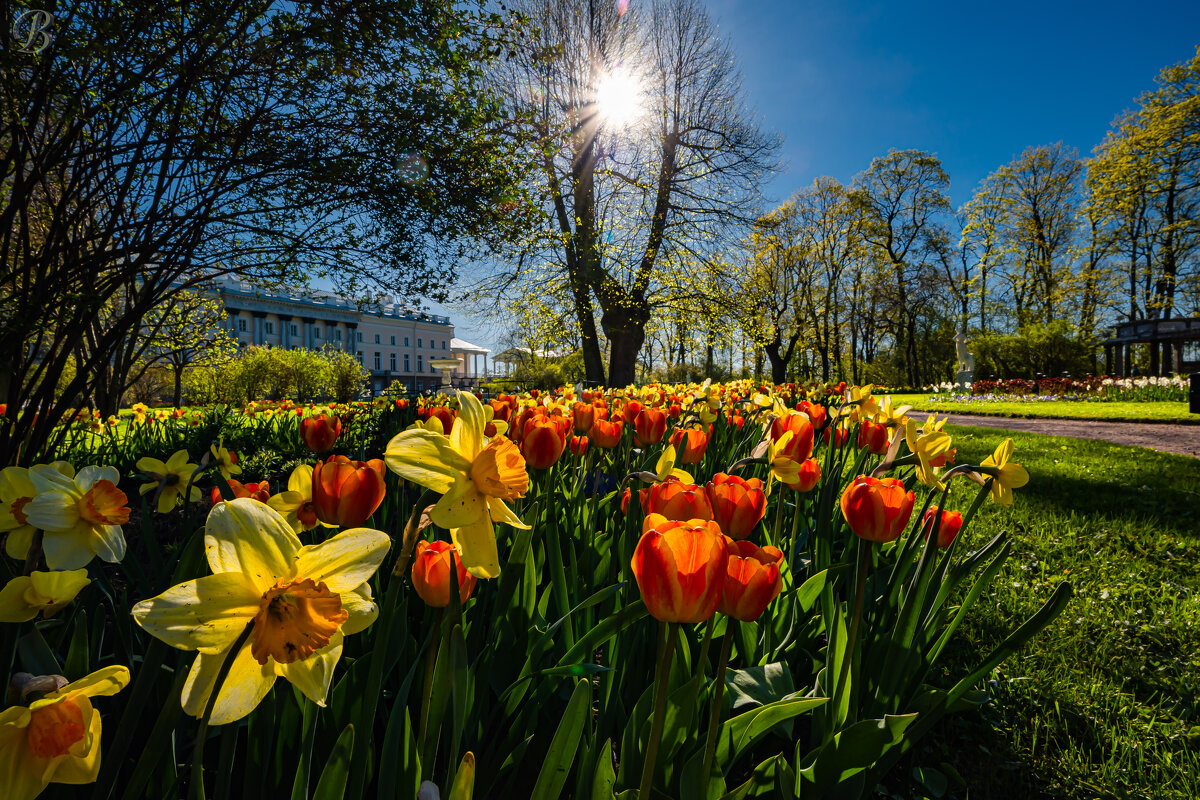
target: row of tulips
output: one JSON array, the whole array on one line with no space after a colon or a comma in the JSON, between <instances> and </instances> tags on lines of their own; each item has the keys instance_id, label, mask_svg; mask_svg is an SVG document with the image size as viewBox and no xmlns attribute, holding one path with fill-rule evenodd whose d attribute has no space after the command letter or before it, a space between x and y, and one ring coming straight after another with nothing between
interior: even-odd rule
<instances>
[{"instance_id":1,"label":"row of tulips","mask_svg":"<svg viewBox=\"0 0 1200 800\"><path fill-rule=\"evenodd\" d=\"M986 675L1061 612L1071 592L1066 584L968 675L946 676L937 663L965 616L1002 569L1010 548L1002 532L986 541L970 534L971 521L986 498L1005 505L1028 479L1007 443L980 464L960 464L940 420L917 421L868 386L705 384L475 398L469 393L361 409L277 409L265 436L311 454L282 475L246 475L253 448L231 451L223 440L162 459L144 454L130 470L56 462L0 471L0 530L7 532L0 598L0 651L10 679L9 705L0 715L0 796L25 800L65 784L69 795L99 798L289 796L296 798L632 798L857 797L894 778L891 768L944 714L979 704ZM373 434L347 437L366 418Z\"/></svg>"}]
</instances>

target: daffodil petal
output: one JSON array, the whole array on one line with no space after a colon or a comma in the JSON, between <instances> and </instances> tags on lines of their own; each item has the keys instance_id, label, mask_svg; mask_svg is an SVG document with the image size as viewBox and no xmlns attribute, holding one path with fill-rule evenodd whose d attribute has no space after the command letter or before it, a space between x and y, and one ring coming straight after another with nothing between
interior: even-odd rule
<instances>
[{"instance_id":1,"label":"daffodil petal","mask_svg":"<svg viewBox=\"0 0 1200 800\"><path fill-rule=\"evenodd\" d=\"M486 419L481 403L472 393L458 391L459 409L458 417L451 431L450 444L459 453L469 460L473 459L482 449L483 430L486 424Z\"/></svg>"},{"instance_id":2,"label":"daffodil petal","mask_svg":"<svg viewBox=\"0 0 1200 800\"><path fill-rule=\"evenodd\" d=\"M296 467L289 476L288 485L288 491L298 493L302 500L311 498L312 494L312 482L313 468L311 465L303 464Z\"/></svg>"},{"instance_id":3,"label":"daffodil petal","mask_svg":"<svg viewBox=\"0 0 1200 800\"><path fill-rule=\"evenodd\" d=\"M89 697L114 695L127 686L130 680L130 672L127 667L120 665L113 665L98 670L80 679L65 686L56 693L61 697L73 692L80 692Z\"/></svg>"},{"instance_id":4,"label":"daffodil petal","mask_svg":"<svg viewBox=\"0 0 1200 800\"><path fill-rule=\"evenodd\" d=\"M136 603L132 611L133 617L143 629L173 647L187 650L196 649L203 653L219 653L228 648L260 610L262 594L241 572L227 572L206 576L179 584L153 598Z\"/></svg>"},{"instance_id":5,"label":"daffodil petal","mask_svg":"<svg viewBox=\"0 0 1200 800\"><path fill-rule=\"evenodd\" d=\"M24 560L32 543L33 527L26 525L9 532L5 542L5 552L12 558L19 560Z\"/></svg>"},{"instance_id":6,"label":"daffodil petal","mask_svg":"<svg viewBox=\"0 0 1200 800\"><path fill-rule=\"evenodd\" d=\"M531 529L530 525L524 523L504 501L498 498L488 498L488 507L490 516L493 522L499 522L507 524L515 528L526 530Z\"/></svg>"},{"instance_id":7,"label":"daffodil petal","mask_svg":"<svg viewBox=\"0 0 1200 800\"><path fill-rule=\"evenodd\" d=\"M434 524L447 529L469 525L476 522L486 514L487 505L486 498L469 478L461 477L437 502L430 513L430 518Z\"/></svg>"},{"instance_id":8,"label":"daffodil petal","mask_svg":"<svg viewBox=\"0 0 1200 800\"><path fill-rule=\"evenodd\" d=\"M25 598L25 593L31 586L31 578L24 576L17 576L8 582L0 591L0 623L20 623L35 619L40 609L29 604Z\"/></svg>"},{"instance_id":9,"label":"daffodil petal","mask_svg":"<svg viewBox=\"0 0 1200 800\"><path fill-rule=\"evenodd\" d=\"M330 640L330 644L307 657L288 664L272 662L276 674L288 680L307 697L319 706L324 707L336 665L342 653L343 645L343 635L340 631L334 633Z\"/></svg>"},{"instance_id":10,"label":"daffodil petal","mask_svg":"<svg viewBox=\"0 0 1200 800\"><path fill-rule=\"evenodd\" d=\"M70 530L80 519L76 497L66 491L56 490L49 490L39 494L26 504L25 511L29 523L36 528L49 532Z\"/></svg>"},{"instance_id":11,"label":"daffodil petal","mask_svg":"<svg viewBox=\"0 0 1200 800\"><path fill-rule=\"evenodd\" d=\"M87 724L90 734L77 744L87 748L82 756L63 758L57 765L53 773L53 783L80 785L94 783L98 777L101 751L100 743L102 731L100 715L92 709Z\"/></svg>"},{"instance_id":12,"label":"daffodil petal","mask_svg":"<svg viewBox=\"0 0 1200 800\"><path fill-rule=\"evenodd\" d=\"M493 526L489 517L485 514L475 523L466 527L451 529L451 536L454 543L459 549L461 559L464 566L471 574L478 578L490 579L498 577L500 573L500 566L498 560L498 550Z\"/></svg>"},{"instance_id":13,"label":"daffodil petal","mask_svg":"<svg viewBox=\"0 0 1200 800\"><path fill-rule=\"evenodd\" d=\"M295 558L302 545L292 529L279 513L265 504L250 498L240 498L218 504L210 513L206 524L205 549L209 565L214 573L233 572L244 573L261 594L269 588L280 578L290 575Z\"/></svg>"},{"instance_id":14,"label":"daffodil petal","mask_svg":"<svg viewBox=\"0 0 1200 800\"><path fill-rule=\"evenodd\" d=\"M126 541L121 527L114 525L102 525L97 527L91 535L91 549L101 560L111 563L119 563L124 557L126 550Z\"/></svg>"},{"instance_id":15,"label":"daffodil petal","mask_svg":"<svg viewBox=\"0 0 1200 800\"><path fill-rule=\"evenodd\" d=\"M1021 488L1027 484L1029 480L1029 475L1025 468L1018 464L1007 464L1001 468L1001 475L999 479L1010 489Z\"/></svg>"},{"instance_id":16,"label":"daffodil petal","mask_svg":"<svg viewBox=\"0 0 1200 800\"><path fill-rule=\"evenodd\" d=\"M270 661L265 665L259 665L253 656L248 642L236 656L218 695L210 722L213 726L237 721L252 712L271 689L277 677ZM190 716L201 717L227 652L222 652L215 654L198 654L190 670L182 691L182 702L183 708Z\"/></svg>"},{"instance_id":17,"label":"daffodil petal","mask_svg":"<svg viewBox=\"0 0 1200 800\"><path fill-rule=\"evenodd\" d=\"M360 632L372 624L378 616L379 611L378 606L373 600L369 583L365 583L354 591L341 593L340 597L342 606L349 614L349 618L342 625L340 629L343 634L350 635Z\"/></svg>"},{"instance_id":18,"label":"daffodil petal","mask_svg":"<svg viewBox=\"0 0 1200 800\"><path fill-rule=\"evenodd\" d=\"M364 583L375 573L391 545L391 538L381 531L365 528L355 528L340 533L321 543L301 548L296 561L296 576L300 579L310 579L317 582L324 582L330 591L339 593L350 592Z\"/></svg>"},{"instance_id":19,"label":"daffodil petal","mask_svg":"<svg viewBox=\"0 0 1200 800\"><path fill-rule=\"evenodd\" d=\"M49 782L45 777L44 761L34 758L28 744L27 729L30 711L25 707L13 707L0 715L0 775L4 776L4 793L7 800L32 800L43 791ZM19 724L22 716L24 724Z\"/></svg>"},{"instance_id":20,"label":"daffodil petal","mask_svg":"<svg viewBox=\"0 0 1200 800\"><path fill-rule=\"evenodd\" d=\"M446 436L426 430L407 430L399 433L390 441L385 451L384 460L390 470L404 478L435 492L446 494L460 476L465 476L471 463L455 450Z\"/></svg>"},{"instance_id":21,"label":"daffodil petal","mask_svg":"<svg viewBox=\"0 0 1200 800\"><path fill-rule=\"evenodd\" d=\"M47 565L54 570L78 569L84 567L91 561L95 554L90 545L94 544L92 531L85 529L81 530L61 531L45 531L42 544Z\"/></svg>"}]
</instances>

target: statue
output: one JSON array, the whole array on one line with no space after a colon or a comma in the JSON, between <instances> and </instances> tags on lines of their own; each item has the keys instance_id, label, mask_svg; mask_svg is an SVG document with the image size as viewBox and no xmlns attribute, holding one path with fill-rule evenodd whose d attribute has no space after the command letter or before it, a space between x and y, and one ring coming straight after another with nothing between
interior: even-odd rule
<instances>
[{"instance_id":1,"label":"statue","mask_svg":"<svg viewBox=\"0 0 1200 800\"><path fill-rule=\"evenodd\" d=\"M968 389L973 380L974 360L967 348L967 337L965 331L961 330L956 333L955 339L957 363L955 384Z\"/></svg>"}]
</instances>

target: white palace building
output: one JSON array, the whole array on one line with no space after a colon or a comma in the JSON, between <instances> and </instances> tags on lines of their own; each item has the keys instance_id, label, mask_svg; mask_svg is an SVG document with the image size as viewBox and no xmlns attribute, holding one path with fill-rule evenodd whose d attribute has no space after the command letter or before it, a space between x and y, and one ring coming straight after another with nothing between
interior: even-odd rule
<instances>
[{"instance_id":1,"label":"white palace building","mask_svg":"<svg viewBox=\"0 0 1200 800\"><path fill-rule=\"evenodd\" d=\"M449 318L420 312L395 302L361 306L356 302L330 292L316 290L303 294L268 291L230 276L214 280L214 288L227 312L227 324L241 346L319 349L329 344L355 354L370 374L371 391L379 393L398 380L415 393L439 387L443 374L429 364L434 359L457 359L461 365L451 373L453 385L471 387L488 374L488 350L454 337L454 328Z\"/></svg>"}]
</instances>

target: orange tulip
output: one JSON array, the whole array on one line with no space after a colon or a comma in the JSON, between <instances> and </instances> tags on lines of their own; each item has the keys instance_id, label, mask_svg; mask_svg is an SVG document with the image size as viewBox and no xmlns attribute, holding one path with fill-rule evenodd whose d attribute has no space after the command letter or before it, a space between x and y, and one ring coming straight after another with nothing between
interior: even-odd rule
<instances>
[{"instance_id":1,"label":"orange tulip","mask_svg":"<svg viewBox=\"0 0 1200 800\"><path fill-rule=\"evenodd\" d=\"M697 464L703 459L709 440L708 434L702 430L692 429L678 429L670 436L670 444L676 448L678 463L683 464Z\"/></svg>"},{"instance_id":2,"label":"orange tulip","mask_svg":"<svg viewBox=\"0 0 1200 800\"><path fill-rule=\"evenodd\" d=\"M269 482L265 480L257 483L249 483L243 484L237 480L231 478L227 480L235 498L251 498L266 503L270 496ZM211 491L211 497L214 505L222 501L221 493L218 487L214 487Z\"/></svg>"},{"instance_id":3,"label":"orange tulip","mask_svg":"<svg viewBox=\"0 0 1200 800\"><path fill-rule=\"evenodd\" d=\"M418 542L411 572L413 587L424 602L431 607L444 608L450 604L450 578L452 560L457 574L460 598L463 603L469 598L478 580L468 573L461 561L454 546L444 541L427 542L423 540Z\"/></svg>"},{"instance_id":4,"label":"orange tulip","mask_svg":"<svg viewBox=\"0 0 1200 800\"><path fill-rule=\"evenodd\" d=\"M302 440L307 447L315 453L321 453L329 451L334 445L340 434L342 426L341 419L335 416L331 417L323 413L315 417L302 418L300 431Z\"/></svg>"},{"instance_id":5,"label":"orange tulip","mask_svg":"<svg viewBox=\"0 0 1200 800\"><path fill-rule=\"evenodd\" d=\"M941 513L940 525L938 529L937 544L938 548L945 548L950 546L961 530L963 523L963 517L961 512L948 510ZM927 510L923 518L923 537L927 540L935 524L935 516L939 511L939 507L934 505Z\"/></svg>"},{"instance_id":6,"label":"orange tulip","mask_svg":"<svg viewBox=\"0 0 1200 800\"><path fill-rule=\"evenodd\" d=\"M734 539L744 539L750 536L756 526L763 518L766 512L767 498L761 480L756 478L746 479L717 472L706 486L706 493L712 509L713 517L726 535Z\"/></svg>"},{"instance_id":7,"label":"orange tulip","mask_svg":"<svg viewBox=\"0 0 1200 800\"><path fill-rule=\"evenodd\" d=\"M617 446L622 438L625 421L611 421L596 419L589 433L592 443L599 447L608 449Z\"/></svg>"},{"instance_id":8,"label":"orange tulip","mask_svg":"<svg viewBox=\"0 0 1200 800\"><path fill-rule=\"evenodd\" d=\"M622 412L625 420L629 425L634 425L637 417L644 407L639 401L633 400L627 402L624 406Z\"/></svg>"},{"instance_id":9,"label":"orange tulip","mask_svg":"<svg viewBox=\"0 0 1200 800\"><path fill-rule=\"evenodd\" d=\"M642 408L635 418L634 424L636 441L643 447L660 442L665 434L667 418L662 409L654 408Z\"/></svg>"},{"instance_id":10,"label":"orange tulip","mask_svg":"<svg viewBox=\"0 0 1200 800\"><path fill-rule=\"evenodd\" d=\"M683 520L694 519L713 520L713 510L703 488L692 484L685 484L676 479L669 479L642 490L640 499L643 509L648 514L659 514L671 520Z\"/></svg>"},{"instance_id":11,"label":"orange tulip","mask_svg":"<svg viewBox=\"0 0 1200 800\"><path fill-rule=\"evenodd\" d=\"M794 490L800 492L809 492L816 486L820 479L821 473L821 467L820 462L816 459L811 458L800 464L799 476L798 480L794 483L787 485Z\"/></svg>"},{"instance_id":12,"label":"orange tulip","mask_svg":"<svg viewBox=\"0 0 1200 800\"><path fill-rule=\"evenodd\" d=\"M698 519L683 521L671 521L659 515L651 515L646 518L643 535L637 544L631 564L642 597L650 614L663 622L699 623L712 616L721 598L728 559L726 539L715 522Z\"/></svg>"},{"instance_id":13,"label":"orange tulip","mask_svg":"<svg viewBox=\"0 0 1200 800\"><path fill-rule=\"evenodd\" d=\"M571 452L576 455L583 455L587 452L589 444L589 437L585 435L583 436L571 436L568 445Z\"/></svg>"},{"instance_id":14,"label":"orange tulip","mask_svg":"<svg viewBox=\"0 0 1200 800\"><path fill-rule=\"evenodd\" d=\"M827 420L827 410L823 405L806 400L799 403L796 407L797 410L808 415L812 424L815 429L819 429L823 428Z\"/></svg>"},{"instance_id":15,"label":"orange tulip","mask_svg":"<svg viewBox=\"0 0 1200 800\"><path fill-rule=\"evenodd\" d=\"M914 504L914 493L905 489L901 480L894 478L877 479L867 476L857 476L841 495L841 507L843 516L856 535L869 541L888 542L896 539L908 523Z\"/></svg>"},{"instance_id":16,"label":"orange tulip","mask_svg":"<svg viewBox=\"0 0 1200 800\"><path fill-rule=\"evenodd\" d=\"M839 425L835 428L831 427L826 427L823 434L823 440L828 443L833 437L835 447L841 447L845 442L848 435L847 429Z\"/></svg>"},{"instance_id":17,"label":"orange tulip","mask_svg":"<svg viewBox=\"0 0 1200 800\"><path fill-rule=\"evenodd\" d=\"M815 432L812 424L807 415L800 413L791 413L785 417L776 417L771 424L771 436L773 441L778 441L785 433L790 431L793 435L789 444L783 454L790 458L795 462L800 463L809 458L813 449Z\"/></svg>"},{"instance_id":18,"label":"orange tulip","mask_svg":"<svg viewBox=\"0 0 1200 800\"><path fill-rule=\"evenodd\" d=\"M668 407L668 416L672 419L679 419L682 415L682 406L678 403L671 403Z\"/></svg>"},{"instance_id":19,"label":"orange tulip","mask_svg":"<svg viewBox=\"0 0 1200 800\"><path fill-rule=\"evenodd\" d=\"M318 518L326 524L347 527L358 527L371 516L381 503L385 493L382 461L376 458L366 462L352 461L344 456L335 456L327 461L318 461L313 472L312 498Z\"/></svg>"},{"instance_id":20,"label":"orange tulip","mask_svg":"<svg viewBox=\"0 0 1200 800\"><path fill-rule=\"evenodd\" d=\"M439 406L434 408L429 409L428 418L434 418L438 419L442 426L443 432L448 435L452 429L455 416L455 412L451 409L445 406Z\"/></svg>"},{"instance_id":21,"label":"orange tulip","mask_svg":"<svg viewBox=\"0 0 1200 800\"><path fill-rule=\"evenodd\" d=\"M770 545L761 548L751 542L727 540L728 552L727 565L721 598L717 608L720 612L740 621L756 621L782 589L780 566L783 562L783 552Z\"/></svg>"},{"instance_id":22,"label":"orange tulip","mask_svg":"<svg viewBox=\"0 0 1200 800\"><path fill-rule=\"evenodd\" d=\"M592 426L595 416L595 406L577 401L572 407L572 415L574 431L578 434L583 434L588 432Z\"/></svg>"},{"instance_id":23,"label":"orange tulip","mask_svg":"<svg viewBox=\"0 0 1200 800\"><path fill-rule=\"evenodd\" d=\"M512 408L506 400L500 399L495 399L488 401L493 410L493 419L499 421L508 422L511 416Z\"/></svg>"},{"instance_id":24,"label":"orange tulip","mask_svg":"<svg viewBox=\"0 0 1200 800\"><path fill-rule=\"evenodd\" d=\"M888 429L885 424L868 421L864 421L859 425L857 440L857 446L861 449L866 448L874 455L882 455L887 452L890 443L888 433Z\"/></svg>"},{"instance_id":25,"label":"orange tulip","mask_svg":"<svg viewBox=\"0 0 1200 800\"><path fill-rule=\"evenodd\" d=\"M559 417L552 418L538 415L530 417L525 423L520 446L528 466L534 469L546 469L552 466L558 461L566 447L566 431L565 422Z\"/></svg>"}]
</instances>

